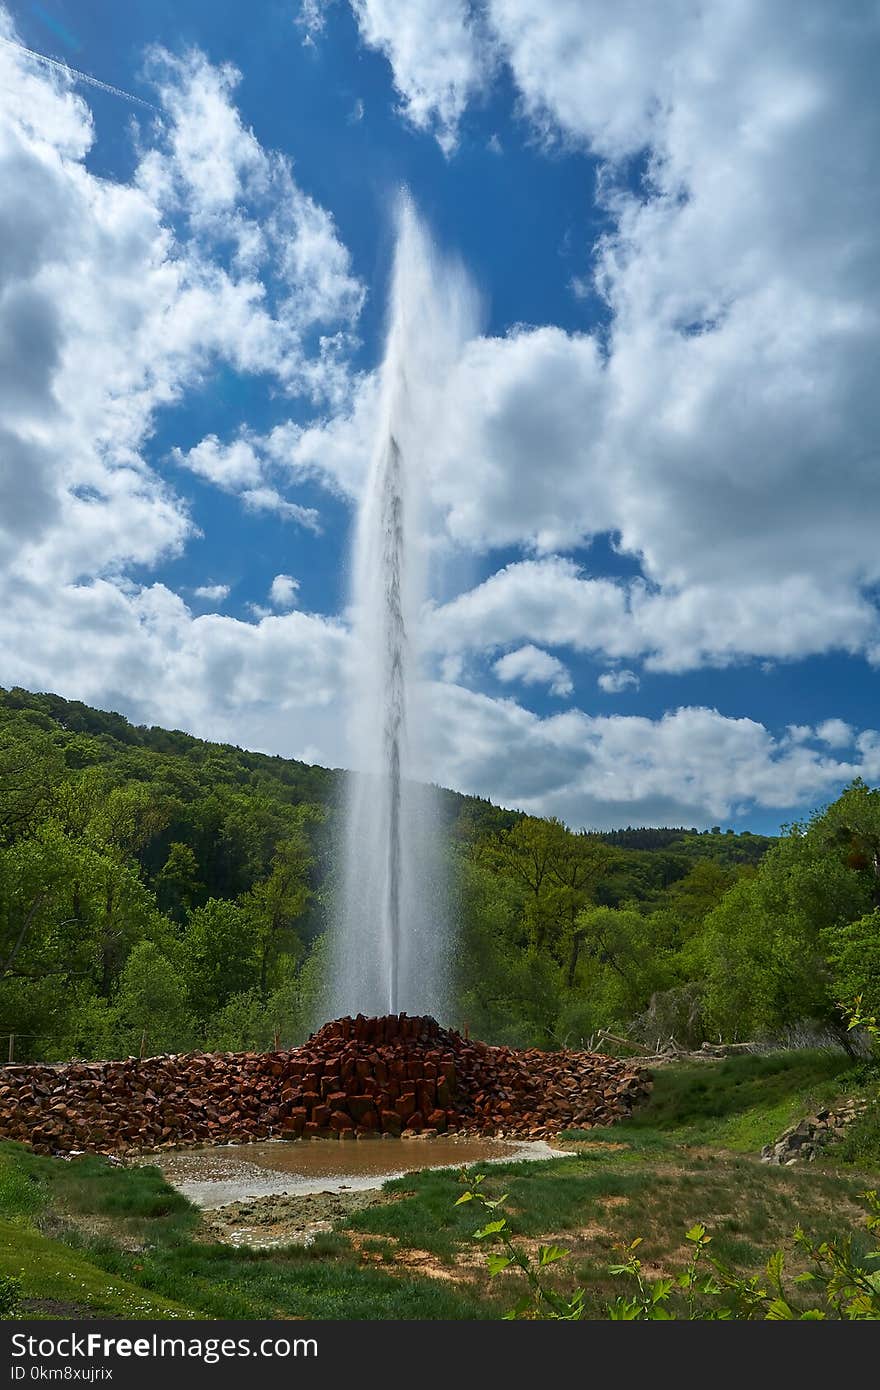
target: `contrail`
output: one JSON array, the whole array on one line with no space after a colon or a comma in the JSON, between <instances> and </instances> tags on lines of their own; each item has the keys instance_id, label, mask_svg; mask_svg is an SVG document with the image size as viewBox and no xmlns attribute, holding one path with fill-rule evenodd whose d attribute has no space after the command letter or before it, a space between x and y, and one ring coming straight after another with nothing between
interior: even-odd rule
<instances>
[{"instance_id":1,"label":"contrail","mask_svg":"<svg viewBox=\"0 0 880 1390\"><path fill-rule=\"evenodd\" d=\"M35 60L59 71L77 81L83 82L105 92L154 111L160 110L155 105L141 98L73 68L64 62L47 56L30 49L21 44L0 35L0 43L17 50Z\"/></svg>"}]
</instances>

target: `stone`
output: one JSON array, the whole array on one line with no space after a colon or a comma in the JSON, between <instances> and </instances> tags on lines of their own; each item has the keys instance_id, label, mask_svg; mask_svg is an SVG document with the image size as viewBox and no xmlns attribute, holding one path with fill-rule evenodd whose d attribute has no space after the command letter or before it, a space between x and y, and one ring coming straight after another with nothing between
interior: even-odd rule
<instances>
[{"instance_id":1,"label":"stone","mask_svg":"<svg viewBox=\"0 0 880 1390\"><path fill-rule=\"evenodd\" d=\"M630 1063L576 1052L547 1053L492 1047L444 1030L432 1018L368 1018L329 1022L299 1050L263 1054L197 1053L92 1064L20 1065L4 1068L0 1080L0 1137L26 1141L46 1152L99 1151L206 1143L242 1143L261 1138L342 1137L453 1132L549 1136L571 1123L592 1127L628 1113L650 1089L649 1078ZM801 1125L799 1135L805 1158L820 1140L819 1125L837 1130L857 1108L844 1106Z\"/></svg>"},{"instance_id":2,"label":"stone","mask_svg":"<svg viewBox=\"0 0 880 1390\"><path fill-rule=\"evenodd\" d=\"M369 1094L360 1094L347 1097L347 1109L356 1122L362 1122L368 1114L375 1116L375 1102L373 1096Z\"/></svg>"},{"instance_id":3,"label":"stone","mask_svg":"<svg viewBox=\"0 0 880 1390\"><path fill-rule=\"evenodd\" d=\"M412 1092L405 1092L394 1104L394 1108L396 1112L403 1120L407 1120L415 1111L417 1107L415 1094Z\"/></svg>"}]
</instances>

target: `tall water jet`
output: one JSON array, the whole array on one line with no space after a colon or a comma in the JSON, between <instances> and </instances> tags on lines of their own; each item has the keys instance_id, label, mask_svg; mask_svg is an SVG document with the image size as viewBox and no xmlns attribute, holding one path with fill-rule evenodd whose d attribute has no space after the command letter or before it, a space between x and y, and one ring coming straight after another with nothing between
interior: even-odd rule
<instances>
[{"instance_id":1,"label":"tall water jet","mask_svg":"<svg viewBox=\"0 0 880 1390\"><path fill-rule=\"evenodd\" d=\"M445 383L474 321L475 298L462 271L438 256L408 197L401 196L398 209L398 233L391 287L386 351L381 373L377 427L371 465L359 508L352 567L353 652L349 726L353 767L347 793L342 900L334 934L329 1006L332 1016L361 1012L371 1015L401 1012L442 1016L447 1003L449 937L436 788L429 786L424 734L430 711L420 663L418 616L425 598L430 545L425 470L440 427Z\"/></svg>"}]
</instances>

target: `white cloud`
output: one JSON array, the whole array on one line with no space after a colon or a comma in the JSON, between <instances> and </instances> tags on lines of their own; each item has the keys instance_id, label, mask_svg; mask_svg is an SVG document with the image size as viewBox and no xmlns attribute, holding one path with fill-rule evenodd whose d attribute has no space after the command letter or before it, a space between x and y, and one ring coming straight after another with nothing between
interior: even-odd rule
<instances>
[{"instance_id":1,"label":"white cloud","mask_svg":"<svg viewBox=\"0 0 880 1390\"><path fill-rule=\"evenodd\" d=\"M196 49L181 57L156 48L149 67L169 120L159 141L143 149L136 177L139 185L164 215L186 219L193 249L212 257L201 270L206 289L223 288L230 303L219 317L215 306L198 305L206 317L211 310L216 334L233 363L245 371L272 371L288 391L341 404L347 398L348 382L345 357L364 298L364 286L352 273L350 254L338 238L332 216L297 185L289 157L264 148L242 120L233 99L241 75L230 63L215 67Z\"/></svg>"},{"instance_id":2,"label":"white cloud","mask_svg":"<svg viewBox=\"0 0 880 1390\"><path fill-rule=\"evenodd\" d=\"M290 420L275 426L266 436L247 430L228 442L221 442L216 435L208 435L188 451L173 449L173 462L206 478L225 490L249 495L249 506L279 511L280 495L271 480L294 486L305 481L313 481L350 502L358 498L363 490L378 424L378 373L367 373L351 377L349 395L345 406L334 413L319 415L306 424Z\"/></svg>"},{"instance_id":3,"label":"white cloud","mask_svg":"<svg viewBox=\"0 0 880 1390\"><path fill-rule=\"evenodd\" d=\"M289 575L281 574L275 576L270 587L269 594L270 601L275 608L291 608L295 606L298 600L298 592L300 588L300 582Z\"/></svg>"},{"instance_id":4,"label":"white cloud","mask_svg":"<svg viewBox=\"0 0 880 1390\"><path fill-rule=\"evenodd\" d=\"M866 175L880 132L880 113L871 95L878 22L867 10L845 26L816 0L791 23L752 0L736 5L677 0L663 16L635 2L613 11L598 0L492 0L484 14L509 62L526 112L538 128L589 148L602 159L600 188L610 219L610 232L595 250L595 280L579 277L579 291L604 295L610 319L607 340L546 325L470 342L450 382L444 430L427 442L425 466L450 542L463 550L520 545L548 555L605 532L640 562L647 583L557 585L579 648L673 672L755 658L776 661L839 650L880 660L880 629L872 587L880 576L875 537L880 519L874 476L880 411L869 365L880 349L877 182ZM307 473L349 495L356 495L371 437L374 381L364 376L343 409L310 426L280 426L263 444L264 454L294 478ZM439 121L447 10L366 0L356 8L365 40L387 50L402 90L422 93L419 121ZM460 85L445 126L450 131L493 68L470 6L453 5L455 45L473 79ZM486 636L489 646L545 639L539 626L512 622ZM626 189L625 160L644 153L647 173L637 196ZM600 618L589 630L576 617Z\"/></svg>"},{"instance_id":5,"label":"white cloud","mask_svg":"<svg viewBox=\"0 0 880 1390\"><path fill-rule=\"evenodd\" d=\"M284 475L295 481L311 478L338 494L350 499L358 497L363 489L378 423L379 385L377 374L365 374L353 380L350 401L345 409L318 419L305 426L290 421L277 426L260 442L266 458Z\"/></svg>"},{"instance_id":6,"label":"white cloud","mask_svg":"<svg viewBox=\"0 0 880 1390\"><path fill-rule=\"evenodd\" d=\"M555 695L566 696L572 693L573 686L569 670L560 660L549 653L531 644L526 645L506 654L494 663L493 670L498 679L504 683L519 681L526 685L545 684Z\"/></svg>"},{"instance_id":7,"label":"white cloud","mask_svg":"<svg viewBox=\"0 0 880 1390\"><path fill-rule=\"evenodd\" d=\"M175 463L187 468L225 490L238 491L259 482L262 477L261 463L252 445L242 438L222 446L216 435L208 435L187 452L174 447L172 453Z\"/></svg>"},{"instance_id":8,"label":"white cloud","mask_svg":"<svg viewBox=\"0 0 880 1390\"><path fill-rule=\"evenodd\" d=\"M300 0L299 9L294 21L303 33L303 44L307 46L313 45L316 37L322 34L326 26L326 12L335 0Z\"/></svg>"},{"instance_id":9,"label":"white cloud","mask_svg":"<svg viewBox=\"0 0 880 1390\"><path fill-rule=\"evenodd\" d=\"M602 691L608 694L614 694L629 690L638 690L640 686L640 679L634 671L622 667L622 669L603 672L597 677L597 684Z\"/></svg>"},{"instance_id":10,"label":"white cloud","mask_svg":"<svg viewBox=\"0 0 880 1390\"><path fill-rule=\"evenodd\" d=\"M415 128L433 133L446 154L451 154L458 142L458 125L469 100L484 85L494 60L489 38L467 0L350 0L364 43L384 54L391 66L394 84L401 97L401 112Z\"/></svg>"},{"instance_id":11,"label":"white cloud","mask_svg":"<svg viewBox=\"0 0 880 1390\"><path fill-rule=\"evenodd\" d=\"M316 509L289 502L274 488L266 486L246 490L241 493L241 498L247 510L254 512L268 512L276 514L280 519L292 521L317 534L321 532L320 517Z\"/></svg>"},{"instance_id":12,"label":"white cloud","mask_svg":"<svg viewBox=\"0 0 880 1390\"><path fill-rule=\"evenodd\" d=\"M475 548L527 543L544 550L575 543L588 532L608 531L616 522L615 483L604 465L603 424L609 407L606 378L598 343L588 335L570 335L558 328L546 327L534 330L516 330L505 338L476 339L466 348L450 382L445 430L433 441L430 456L436 502L446 512L448 532L456 543Z\"/></svg>"},{"instance_id":13,"label":"white cloud","mask_svg":"<svg viewBox=\"0 0 880 1390\"><path fill-rule=\"evenodd\" d=\"M13 50L0 45L0 360L0 626L4 681L68 694L145 719L277 751L309 747L339 758L334 727L347 645L346 629L332 620L294 612L247 624L214 613L195 617L182 599L161 584L139 585L126 576L132 566L154 567L197 533L185 503L145 456L157 413L207 381L216 363L265 375L283 390L300 390L327 402L350 398L344 349L363 295L329 217L295 185L288 163L261 148L232 107L233 72L211 68L200 55L155 61L168 121L141 131L136 173L131 183L93 175L85 162L95 136L90 111L60 73L36 69ZM176 460L220 485L247 492L246 506L270 508L315 530L317 513L288 502L265 482L264 462L241 439L228 447L211 436ZM197 587L195 598L222 603L229 586L211 581ZM7 13L0 7L0 32L15 36Z\"/></svg>"},{"instance_id":14,"label":"white cloud","mask_svg":"<svg viewBox=\"0 0 880 1390\"><path fill-rule=\"evenodd\" d=\"M846 22L821 0L766 6L758 0L674 0L661 10L632 0L611 8L602 0L488 0L485 14L518 88L524 112L540 132L588 150L601 160L598 186L611 226L594 251L595 278L578 284L605 298L609 322L604 339L544 326L470 344L451 387L445 436L434 441L431 473L452 541L468 548L521 545L550 553L605 531L640 562L649 587L638 608L657 619L656 633L607 647L608 655L656 651L656 664L671 670L751 656L787 659L839 649L880 659L874 587L880 577L880 505L875 480L880 417L873 367L880 351L880 184L870 175L880 137L880 108L873 96L880 29L876 6L858 6ZM431 91L432 13L413 5L407 25L412 89ZM630 188L635 158L645 163L641 187ZM471 63L478 48L471 25Z\"/></svg>"},{"instance_id":15,"label":"white cloud","mask_svg":"<svg viewBox=\"0 0 880 1390\"><path fill-rule=\"evenodd\" d=\"M212 602L220 603L224 601L230 593L231 585L220 583L209 583L197 587L193 590L194 596Z\"/></svg>"},{"instance_id":16,"label":"white cloud","mask_svg":"<svg viewBox=\"0 0 880 1390\"><path fill-rule=\"evenodd\" d=\"M126 590L104 579L87 584L64 586L49 605L44 590L21 582L7 592L16 606L0 608L0 641L5 652L4 681L33 689L52 689L63 695L119 710L138 722L156 723L270 752L296 756L308 744L321 750L322 759L338 763L342 753L337 716L339 693L345 678L349 637L341 623L295 611L251 624L213 613L195 618L181 598L160 584Z\"/></svg>"},{"instance_id":17,"label":"white cloud","mask_svg":"<svg viewBox=\"0 0 880 1390\"><path fill-rule=\"evenodd\" d=\"M626 823L706 825L760 808L785 812L791 807L815 804L838 794L840 787L856 775L875 780L880 772L880 734L867 730L859 737L858 756L851 761L828 756L827 750L775 737L758 721L725 717L712 708L681 708L655 720L633 716L592 717L576 709L543 719L510 700L495 700L455 685L434 687L433 759L452 785L537 814L556 814L576 826L611 827Z\"/></svg>"},{"instance_id":18,"label":"white cloud","mask_svg":"<svg viewBox=\"0 0 880 1390\"><path fill-rule=\"evenodd\" d=\"M807 725L796 725L792 724L787 726L785 733L785 738L788 743L793 744L802 744L813 738L813 730L811 726Z\"/></svg>"},{"instance_id":19,"label":"white cloud","mask_svg":"<svg viewBox=\"0 0 880 1390\"><path fill-rule=\"evenodd\" d=\"M170 120L143 133L135 179L128 183L92 176L84 162L94 135L86 102L69 90L61 73L39 70L5 45L1 54L0 175L7 191L0 217L0 398L4 433L0 485L7 504L0 522L0 549L19 574L62 582L122 572L130 564L148 565L179 551L194 529L185 504L147 463L143 453L158 409L172 404L224 359L236 370L271 374L284 387L340 400L349 394L338 335L311 338L317 325L340 325L345 336L364 296L327 214L297 188L287 162L263 150L230 103L237 75L230 69L214 69L196 52L181 60L157 54L153 65ZM212 437L177 460L226 485L255 484L251 505L267 505L254 459L241 441L225 449ZM250 260L239 255L257 221L267 234ZM280 510L314 528L312 510L285 503ZM0 28L14 35L7 12L0 8Z\"/></svg>"},{"instance_id":20,"label":"white cloud","mask_svg":"<svg viewBox=\"0 0 880 1390\"><path fill-rule=\"evenodd\" d=\"M739 806L787 809L833 794L850 776L880 777L880 734L832 720L777 736L758 722L685 708L656 720L590 716L574 708L543 721L512 700L491 700L452 683L466 653L568 647L670 671L757 656L778 661L830 649L880 651L870 587L880 576L876 488L877 184L863 175L877 136L868 9L844 25L820 4L804 8L674 3L662 25L649 7L492 0L491 13L531 119L614 160L649 147L649 180L638 199L622 191L614 163L602 173L611 229L597 256L598 283L610 310L607 341L546 326L470 343L454 375L444 431L426 442L425 470L449 540L464 550L523 544L536 553L426 615L425 630L449 678L435 688L433 771L443 782L589 825L640 819L709 824ZM196 530L183 500L147 461L157 413L206 383L218 362L312 401L321 418L223 442L214 434L174 456L178 464L241 496L244 504L318 529L318 513L286 499L285 486L314 477L347 497L359 492L375 416L375 379L348 371L363 291L330 216L297 185L288 161L263 149L234 108L235 70L213 68L199 55L154 60L166 123L145 129L132 182L95 177L85 160L94 139L90 111L59 74L40 73L0 50L0 411L0 629L6 682L65 693L151 721L278 752L343 760L338 714L351 640L343 624L294 609L243 623L217 613L197 616L164 585L136 585L126 573L179 552ZM460 121L491 60L475 50L471 8L362 2L364 39L389 54L407 118L452 150ZM604 531L643 562L644 581L597 579L553 552Z\"/></svg>"},{"instance_id":21,"label":"white cloud","mask_svg":"<svg viewBox=\"0 0 880 1390\"><path fill-rule=\"evenodd\" d=\"M570 559L556 556L510 564L473 589L430 611L426 620L431 642L443 654L491 649L526 640L603 655L618 662L642 657L650 670L682 671L707 665L722 666L757 655L790 660L811 651L828 651L838 648L859 652L877 631L877 616L868 602L839 587L821 587L815 579L797 576L781 579L775 586L745 579L736 591L727 583L694 585L680 592L651 589L641 578L628 581L589 577Z\"/></svg>"},{"instance_id":22,"label":"white cloud","mask_svg":"<svg viewBox=\"0 0 880 1390\"><path fill-rule=\"evenodd\" d=\"M855 732L851 726L839 718L833 718L825 721L817 727L815 733L818 740L833 748L845 748L853 746L855 739Z\"/></svg>"},{"instance_id":23,"label":"white cloud","mask_svg":"<svg viewBox=\"0 0 880 1390\"><path fill-rule=\"evenodd\" d=\"M172 452L173 462L207 479L223 490L237 494L246 510L253 512L272 512L285 521L292 521L317 534L321 534L320 513L314 508L306 507L286 499L269 480L273 461L265 449L267 442L256 436L239 438L223 445L215 435L208 435L187 452L175 448Z\"/></svg>"}]
</instances>

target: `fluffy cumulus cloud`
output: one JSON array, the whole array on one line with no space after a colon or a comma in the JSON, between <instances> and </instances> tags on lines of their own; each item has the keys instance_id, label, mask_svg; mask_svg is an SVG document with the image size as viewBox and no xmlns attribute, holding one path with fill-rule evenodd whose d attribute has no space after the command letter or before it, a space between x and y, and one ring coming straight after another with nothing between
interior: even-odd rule
<instances>
[{"instance_id":1,"label":"fluffy cumulus cloud","mask_svg":"<svg viewBox=\"0 0 880 1390\"><path fill-rule=\"evenodd\" d=\"M403 116L418 129L432 132L447 155L455 149L458 138L458 126L468 102L483 86L491 69L491 51L486 32L475 9L467 0L350 0L364 42L388 57Z\"/></svg>"},{"instance_id":2,"label":"fluffy cumulus cloud","mask_svg":"<svg viewBox=\"0 0 880 1390\"><path fill-rule=\"evenodd\" d=\"M225 442L210 433L189 450L172 449L172 462L201 476L226 491L239 494L247 505L254 506L254 494L293 487L306 481L316 481L321 487L351 503L362 493L378 420L379 392L378 372L350 375L346 402L340 409L320 411L306 424L288 419L264 435L247 429Z\"/></svg>"},{"instance_id":3,"label":"fluffy cumulus cloud","mask_svg":"<svg viewBox=\"0 0 880 1390\"><path fill-rule=\"evenodd\" d=\"M607 694L617 694L629 690L638 690L640 686L640 679L636 672L626 668L602 672L597 679L598 688Z\"/></svg>"},{"instance_id":4,"label":"fluffy cumulus cloud","mask_svg":"<svg viewBox=\"0 0 880 1390\"><path fill-rule=\"evenodd\" d=\"M459 686L444 684L434 690L433 756L450 784L538 814L557 814L575 826L610 827L626 822L706 825L751 811L755 805L782 810L832 797L843 783L860 774L870 781L880 775L880 734L867 730L855 739L852 758L832 756L809 729L805 739L776 738L758 721L725 717L713 708L681 708L655 720L633 716L589 716L577 709L542 718L511 700L495 700Z\"/></svg>"},{"instance_id":5,"label":"fluffy cumulus cloud","mask_svg":"<svg viewBox=\"0 0 880 1390\"><path fill-rule=\"evenodd\" d=\"M262 486L256 488L246 489L241 495L245 508L252 512L267 512L275 515L284 521L292 521L318 534L322 533L318 510L286 500L274 487Z\"/></svg>"},{"instance_id":6,"label":"fluffy cumulus cloud","mask_svg":"<svg viewBox=\"0 0 880 1390\"><path fill-rule=\"evenodd\" d=\"M216 435L210 434L186 452L175 446L171 453L175 463L190 470L224 490L239 491L255 485L262 480L262 466L252 446L243 439L236 439L223 446Z\"/></svg>"},{"instance_id":7,"label":"fluffy cumulus cloud","mask_svg":"<svg viewBox=\"0 0 880 1390\"><path fill-rule=\"evenodd\" d=\"M856 4L845 15L819 0L766 6L758 0L676 0L661 9L630 0L610 8L603 0L488 0L478 11L517 89L521 112L544 137L582 148L598 160L598 191L609 219L609 231L594 249L591 287L605 302L608 329L602 339L547 326L471 343L453 383L452 429L436 444L435 489L452 539L470 548L520 544L550 553L605 531L640 563L648 588L625 596L652 620L640 647L669 670L763 655L790 658L837 648L877 658L880 648L875 588L880 575L876 478L880 404L873 380L880 344L880 184L868 175L880 137L880 109L873 95L880 29L877 6ZM440 93L431 65L433 16L411 6L410 24L421 28L407 87ZM472 63L482 51L468 10Z\"/></svg>"},{"instance_id":8,"label":"fluffy cumulus cloud","mask_svg":"<svg viewBox=\"0 0 880 1390\"><path fill-rule=\"evenodd\" d=\"M815 731L816 738L830 747L839 749L852 747L855 741L855 733L852 727L842 720L833 717L819 725Z\"/></svg>"},{"instance_id":9,"label":"fluffy cumulus cloud","mask_svg":"<svg viewBox=\"0 0 880 1390\"><path fill-rule=\"evenodd\" d=\"M843 649L856 654L875 639L877 616L868 599L831 586L821 587L818 577L788 576L773 584L746 583L740 591L719 583L695 584L680 591L666 591L641 579L619 580L591 576L569 558L554 556L515 562L495 572L485 582L428 613L428 624L433 643L445 654L495 648L528 638L624 661L642 657L648 669L682 671L708 665L723 666L750 654L789 660L809 652Z\"/></svg>"},{"instance_id":10,"label":"fluffy cumulus cloud","mask_svg":"<svg viewBox=\"0 0 880 1390\"><path fill-rule=\"evenodd\" d=\"M563 709L546 717L460 684L471 655L505 684L572 693L567 650L603 659L602 691L635 690L633 666L672 672L754 658L777 661L840 649L880 657L877 456L880 401L873 379L880 341L877 181L865 176L880 135L874 60L880 24L875 6L737 0L675 0L660 9L631 0L351 1L363 42L388 58L403 118L454 156L467 108L506 63L522 116L540 138L580 147L596 161L608 228L586 280L606 305L602 335L546 325L469 341L449 379L444 428L427 439L424 462L440 539L458 553L521 546L526 556L425 615L423 636L448 675L433 687L432 774L436 780L588 826L643 820L705 824L750 810L814 804L853 776L880 777L880 734L832 719L780 733L711 709L682 708L655 719ZM305 479L350 499L360 491L378 409L376 377L350 372L364 291L330 214L297 183L290 160L263 147L236 108L237 71L196 53L150 56L160 118L141 121L133 176L125 182L91 173L92 115L68 81L0 45L0 630L4 683L49 689L212 737L335 763L346 757L339 712L351 641L344 621L301 611L294 578L280 573L254 622L202 610L228 598L228 586L211 575L192 592L195 610L163 584L140 581L197 534L179 486L193 474L257 510L319 532L321 516L296 498ZM185 442L160 473L148 448L160 412L206 384L219 366L304 402L312 416L270 429ZM608 579L562 553L602 533L639 564L639 578ZM303 35L319 43L324 3L302 6ZM0 8L0 33L15 36L7 12Z\"/></svg>"},{"instance_id":11,"label":"fluffy cumulus cloud","mask_svg":"<svg viewBox=\"0 0 880 1390\"><path fill-rule=\"evenodd\" d=\"M572 694L573 686L569 671L560 660L542 649L529 643L506 654L494 663L493 671L502 683L520 681L526 685L546 685L554 695L563 696Z\"/></svg>"},{"instance_id":12,"label":"fluffy cumulus cloud","mask_svg":"<svg viewBox=\"0 0 880 1390\"><path fill-rule=\"evenodd\" d=\"M288 609L293 607L297 604L300 585L298 580L287 574L280 574L275 576L270 587L269 594L270 601L275 608L282 609Z\"/></svg>"},{"instance_id":13,"label":"fluffy cumulus cloud","mask_svg":"<svg viewBox=\"0 0 880 1390\"><path fill-rule=\"evenodd\" d=\"M195 616L180 597L159 583L137 589L104 580L63 587L48 605L44 589L21 581L7 589L8 602L0 611L0 644L4 648L4 682L35 689L51 688L60 693L123 712L134 721L181 728L208 738L228 741L265 751L337 763L343 753L336 709L348 658L348 636L342 624L296 611L250 623L212 613Z\"/></svg>"},{"instance_id":14,"label":"fluffy cumulus cloud","mask_svg":"<svg viewBox=\"0 0 880 1390\"><path fill-rule=\"evenodd\" d=\"M144 718L276 748L285 717L282 689L297 692L296 744L336 752L329 714L345 661L346 631L335 621L291 611L253 625L214 615L194 616L182 599L161 585L132 582L132 567L153 567L178 552L197 531L182 498L149 460L145 449L159 412L205 381L216 365L264 377L280 391L302 394L319 408L350 398L343 351L355 328L363 294L329 215L297 186L288 161L263 149L234 109L235 71L213 67L197 52L182 58L151 55L163 115L140 132L136 170L129 183L94 176L86 163L94 136L91 111L66 78L0 45L0 176L5 192L0 211L0 578L4 683L55 689ZM264 472L242 443L226 448L210 437L176 461L242 496L246 506L275 511L316 530L318 515L267 487ZM199 602L223 602L229 586L211 581L196 589ZM9 13L0 8L0 34L16 39Z\"/></svg>"},{"instance_id":15,"label":"fluffy cumulus cloud","mask_svg":"<svg viewBox=\"0 0 880 1390\"><path fill-rule=\"evenodd\" d=\"M197 587L193 591L195 597L216 604L222 603L228 597L232 586L222 583L208 583Z\"/></svg>"},{"instance_id":16,"label":"fluffy cumulus cloud","mask_svg":"<svg viewBox=\"0 0 880 1390\"><path fill-rule=\"evenodd\" d=\"M334 390L332 357L313 358L305 352L310 329L354 325L363 302L365 288L352 272L349 252L337 235L332 216L296 183L289 157L263 148L252 131L242 121L233 99L241 75L229 64L218 67L194 50L181 57L156 49L148 65L168 119L161 142L143 151L136 179L162 210L183 213L194 239L206 239L215 254L224 244L237 277L256 299L265 299L274 313L255 323L242 348L244 362L268 352L270 367L294 387L320 393Z\"/></svg>"}]
</instances>

